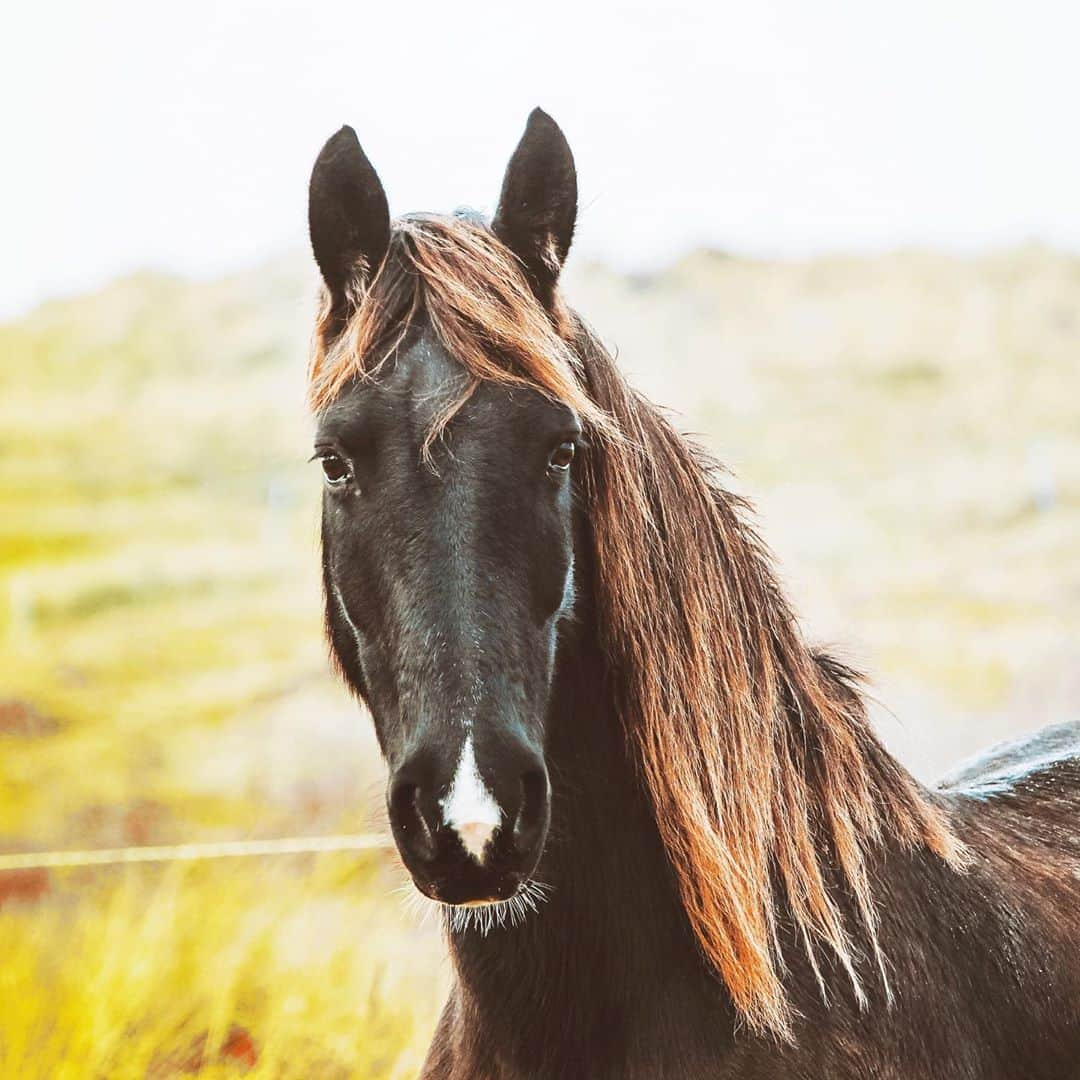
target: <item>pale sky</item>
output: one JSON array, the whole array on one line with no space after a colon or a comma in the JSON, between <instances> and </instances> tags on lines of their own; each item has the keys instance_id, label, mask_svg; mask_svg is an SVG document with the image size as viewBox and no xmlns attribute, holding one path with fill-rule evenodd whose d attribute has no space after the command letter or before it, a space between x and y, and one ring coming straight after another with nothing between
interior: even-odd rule
<instances>
[{"instance_id":1,"label":"pale sky","mask_svg":"<svg viewBox=\"0 0 1080 1080\"><path fill-rule=\"evenodd\" d=\"M582 200L577 250L625 266L652 266L700 243L763 256L928 245L954 250L982 249L1033 239L1080 251L1080 6L1069 0L723 0L695 3L487 2L283 2L108 0L62 4L45 0L8 9L0 42L0 103L4 152L0 175L0 316L17 313L42 298L93 286L142 266L210 276L305 244L306 177L322 141L343 123L352 123L387 188L393 212L493 206L505 164L531 108L540 103L562 124L577 156Z\"/></svg>"}]
</instances>

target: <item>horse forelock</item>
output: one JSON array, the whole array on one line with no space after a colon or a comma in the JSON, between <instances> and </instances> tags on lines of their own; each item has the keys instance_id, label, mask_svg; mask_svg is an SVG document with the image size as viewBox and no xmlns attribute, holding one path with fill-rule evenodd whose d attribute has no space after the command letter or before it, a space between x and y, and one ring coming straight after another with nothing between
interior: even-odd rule
<instances>
[{"instance_id":1,"label":"horse forelock","mask_svg":"<svg viewBox=\"0 0 1080 1080\"><path fill-rule=\"evenodd\" d=\"M612 667L620 714L675 875L684 908L705 959L725 982L735 1004L751 1027L786 1038L792 1029L779 945L781 905L818 971L817 949L826 948L846 970L861 1001L863 996L853 932L868 941L884 980L867 859L873 846L884 841L928 848L958 866L965 855L943 811L883 749L870 729L856 673L808 647L773 574L770 556L747 519L747 505L722 487L715 464L675 431L664 415L630 388L597 338L568 310L545 311L533 296L520 264L483 224L471 218L409 217L395 221L389 255L370 281L359 270L344 328L325 294L315 331L309 385L311 407L325 409L352 381L373 377L421 313L475 385L484 380L531 386L575 409L595 439L583 458L581 484L595 553L596 629ZM848 890L861 917L861 929L846 925L836 888ZM459 397L435 421L428 440L435 439L464 401Z\"/></svg>"},{"instance_id":2,"label":"horse forelock","mask_svg":"<svg viewBox=\"0 0 1080 1080\"><path fill-rule=\"evenodd\" d=\"M520 262L476 216L412 215L394 221L388 255L370 280L360 266L349 294L351 311L343 326L324 287L314 334L308 386L309 405L316 413L331 403L353 382L374 376L422 315L448 351L471 378L471 387L484 380L529 386L573 408L594 433L617 439L617 426L587 394L582 383L579 358L568 339L573 320L561 305L553 312L545 311L534 297ZM463 403L462 397L437 418L429 435L429 443L438 436Z\"/></svg>"}]
</instances>

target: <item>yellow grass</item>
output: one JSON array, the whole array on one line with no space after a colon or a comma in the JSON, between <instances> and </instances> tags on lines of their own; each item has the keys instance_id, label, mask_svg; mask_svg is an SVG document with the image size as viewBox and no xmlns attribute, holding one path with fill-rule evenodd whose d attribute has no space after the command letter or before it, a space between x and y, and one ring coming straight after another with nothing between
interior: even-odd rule
<instances>
[{"instance_id":1,"label":"yellow grass","mask_svg":"<svg viewBox=\"0 0 1080 1080\"><path fill-rule=\"evenodd\" d=\"M381 829L382 774L367 720L328 675L321 638L316 545L318 476L305 465L310 437L303 409L306 261L298 258L212 284L141 275L91 296L51 305L0 331L0 850L112 846ZM577 267L568 291L654 398L681 408L764 510L764 525L814 636L847 643L879 680L901 723L882 716L886 738L922 776L931 776L961 752L1075 711L1080 630L1080 261L1033 248L969 261L923 254L771 264L698 253L650 281L632 281L598 267ZM253 1077L402 1077L414 1075L446 984L446 963L437 931L416 928L393 892L403 882L391 855L340 855L53 873L44 896L13 901L0 877L0 1079L237 1076L250 1067L242 1054L221 1058L232 1039L257 1050Z\"/></svg>"},{"instance_id":2,"label":"yellow grass","mask_svg":"<svg viewBox=\"0 0 1080 1080\"><path fill-rule=\"evenodd\" d=\"M414 1076L443 989L442 969L421 962L431 953L429 934L413 928L384 897L385 875L357 856L333 855L307 860L106 871L64 882L45 905L8 907L0 916L0 997L0 1076L47 1080L164 1077L193 1071L204 1077L385 1078ZM242 1029L251 1052L221 1051Z\"/></svg>"}]
</instances>

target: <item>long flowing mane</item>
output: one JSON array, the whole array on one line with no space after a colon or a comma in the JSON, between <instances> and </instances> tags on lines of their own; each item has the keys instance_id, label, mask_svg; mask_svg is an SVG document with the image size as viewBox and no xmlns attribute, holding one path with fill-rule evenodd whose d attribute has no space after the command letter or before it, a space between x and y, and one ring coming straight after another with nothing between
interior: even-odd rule
<instances>
[{"instance_id":1,"label":"long flowing mane","mask_svg":"<svg viewBox=\"0 0 1080 1080\"><path fill-rule=\"evenodd\" d=\"M548 314L535 299L516 259L484 225L468 218L409 217L395 222L388 257L368 284L358 268L352 313L343 324L325 296L313 343L309 390L312 408L323 409L353 380L372 377L421 311L472 379L464 394L486 379L532 386L576 408L589 430L591 447L584 456L582 486L595 553L597 631L610 662L621 717L697 942L750 1026L786 1037L792 1013L782 982L780 912L792 922L816 971L823 946L846 970L861 1001L858 948L835 896L838 885L850 894L884 980L868 861L871 848L884 842L929 849L959 867L965 854L942 809L882 748L869 726L856 674L805 643L742 501L722 487L715 464L675 431L663 414L630 388L595 335L567 309ZM447 407L430 436L435 439L461 403L461 398Z\"/></svg>"}]
</instances>

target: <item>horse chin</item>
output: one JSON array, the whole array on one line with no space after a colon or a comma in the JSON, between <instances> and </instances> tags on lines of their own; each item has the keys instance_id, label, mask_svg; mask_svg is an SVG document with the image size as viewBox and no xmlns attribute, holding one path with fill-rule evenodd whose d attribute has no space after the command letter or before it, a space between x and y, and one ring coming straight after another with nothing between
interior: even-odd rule
<instances>
[{"instance_id":1,"label":"horse chin","mask_svg":"<svg viewBox=\"0 0 1080 1080\"><path fill-rule=\"evenodd\" d=\"M413 881L414 886L423 897L450 909L481 909L510 901L524 889L527 885L514 874L509 880L499 883L499 887L486 890L478 894L464 894L462 889L440 883Z\"/></svg>"},{"instance_id":2,"label":"horse chin","mask_svg":"<svg viewBox=\"0 0 1080 1080\"><path fill-rule=\"evenodd\" d=\"M496 930L511 931L540 914L542 906L548 898L550 890L548 886L531 879L526 879L510 895L492 900L472 900L453 905L440 904L448 930L456 934L477 934L483 937Z\"/></svg>"},{"instance_id":3,"label":"horse chin","mask_svg":"<svg viewBox=\"0 0 1080 1080\"><path fill-rule=\"evenodd\" d=\"M549 898L550 886L527 877L513 888L506 890L504 894L486 898L473 898L452 902L441 897L438 887L413 881L416 889L412 894L416 902L423 910L423 914L432 911L440 911L449 931L456 933L479 933L482 937L497 929L512 929L539 914L541 906Z\"/></svg>"}]
</instances>

